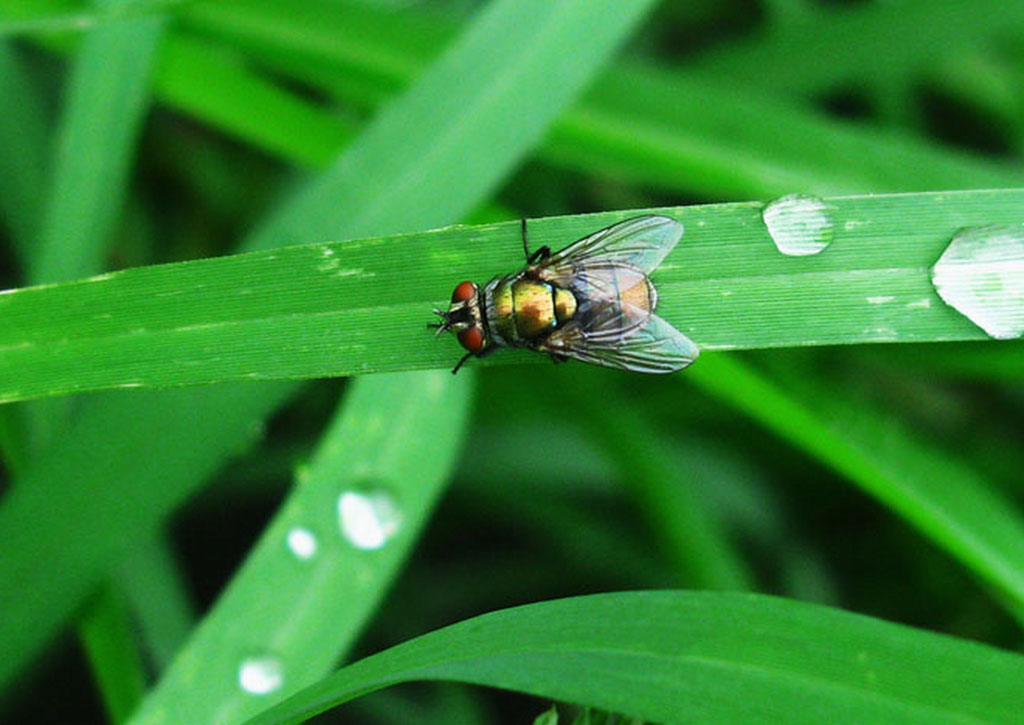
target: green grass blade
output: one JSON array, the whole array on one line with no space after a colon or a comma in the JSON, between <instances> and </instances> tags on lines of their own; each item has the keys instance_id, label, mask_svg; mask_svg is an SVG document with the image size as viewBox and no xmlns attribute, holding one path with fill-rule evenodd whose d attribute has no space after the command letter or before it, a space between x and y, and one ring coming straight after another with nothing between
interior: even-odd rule
<instances>
[{"instance_id":1,"label":"green grass blade","mask_svg":"<svg viewBox=\"0 0 1024 725\"><path fill-rule=\"evenodd\" d=\"M0 105L5 110L0 115L0 218L10 233L15 249L20 260L26 259L36 238L41 212L46 166L39 162L45 158L45 136L47 125L40 95L16 51L9 43L0 42Z\"/></svg>"},{"instance_id":2,"label":"green grass blade","mask_svg":"<svg viewBox=\"0 0 1024 725\"><path fill-rule=\"evenodd\" d=\"M278 700L323 676L350 646L379 602L415 542L449 476L465 429L472 378L450 382L448 373L439 371L418 377L419 385L409 386L407 376L396 375L355 381L310 463L299 476L295 488L223 596L135 719L137 723L167 722L170 712L177 722L237 722L264 709L269 699ZM378 550L361 550L351 545L339 531L339 493L384 490L397 507L397 533ZM281 666L283 685L272 693L258 698L240 688L236 674L247 657L272 656ZM294 536L313 537L316 552L299 555L288 550ZM267 596L267 582L273 582L273 595Z\"/></svg>"},{"instance_id":3,"label":"green grass blade","mask_svg":"<svg viewBox=\"0 0 1024 725\"><path fill-rule=\"evenodd\" d=\"M111 722L120 723L125 721L141 700L145 690L145 672L131 624L130 612L125 602L113 588L107 588L89 604L79 624L79 634L99 688L107 714Z\"/></svg>"},{"instance_id":4,"label":"green grass blade","mask_svg":"<svg viewBox=\"0 0 1024 725\"><path fill-rule=\"evenodd\" d=\"M155 17L101 25L84 36L68 86L67 99L57 141L57 157L39 242L30 259L29 278L35 284L71 279L98 273L106 267L104 257L122 204L127 177L134 158L135 143L148 103L150 74L163 24L162 18ZM110 0L104 4L113 7L123 3Z\"/></svg>"},{"instance_id":5,"label":"green grass blade","mask_svg":"<svg viewBox=\"0 0 1024 725\"><path fill-rule=\"evenodd\" d=\"M146 19L185 4L191 0L119 0L115 2L100 0L84 10L82 4L71 0L5 0L5 17L0 20L0 38L22 35L66 33L98 28L128 20Z\"/></svg>"},{"instance_id":6,"label":"green grass blade","mask_svg":"<svg viewBox=\"0 0 1024 725\"><path fill-rule=\"evenodd\" d=\"M450 366L455 345L433 339L424 329L431 307L443 304L450 286L459 279L486 279L521 267L521 246L516 223L282 249L248 255L124 271L74 283L17 290L0 296L0 311L8 323L0 333L0 401L105 388L174 385L249 379L299 378ZM660 314L707 350L849 343L985 339L985 333L940 300L931 284L929 270L957 229L967 225L1019 224L1023 190L991 190L841 198L829 200L836 236L828 251L811 257L788 257L777 252L760 218L761 204L737 204L667 209L688 227L682 242L654 275L660 291ZM534 244L562 245L630 214L618 212L537 220L530 225ZM279 224L262 233L267 242L300 238ZM314 203L331 203L325 188L307 198L304 217L314 221ZM507 364L537 357L509 352L487 360ZM348 173L358 174L364 154L356 151ZM371 193L372 183L347 193ZM386 216L388 210L373 203L374 214ZM351 224L366 223L350 215Z\"/></svg>"},{"instance_id":7,"label":"green grass blade","mask_svg":"<svg viewBox=\"0 0 1024 725\"><path fill-rule=\"evenodd\" d=\"M707 357L686 379L741 411L843 475L914 525L928 538L966 566L975 575L991 584L1002 596L1012 615L1024 618L1024 520L1013 505L991 489L976 474L945 452L923 444L896 422L852 398L837 395L823 386L815 390L812 381L802 381L810 390L801 398L799 381L791 381L785 390L735 358L724 356Z\"/></svg>"},{"instance_id":8,"label":"green grass blade","mask_svg":"<svg viewBox=\"0 0 1024 725\"><path fill-rule=\"evenodd\" d=\"M184 577L173 551L171 539L160 530L146 536L142 536L122 562L116 574L116 583L124 595L138 622L139 635L156 671L161 672L168 667L174 655L185 641L194 624L195 614Z\"/></svg>"},{"instance_id":9,"label":"green grass blade","mask_svg":"<svg viewBox=\"0 0 1024 725\"><path fill-rule=\"evenodd\" d=\"M254 725L292 723L374 690L410 680L454 680L525 692L541 697L588 705L657 722L783 722L787 723L856 722L921 723L1014 722L1023 706L1024 657L991 648L832 609L755 595L673 592L631 592L546 602L487 614L423 636L357 662L250 721Z\"/></svg>"},{"instance_id":10,"label":"green grass blade","mask_svg":"<svg viewBox=\"0 0 1024 725\"><path fill-rule=\"evenodd\" d=\"M242 58L179 31L168 38L162 51L162 61L154 77L154 90L163 103L201 119L205 123L266 151L305 166L318 167L326 165L353 135L352 123L346 123L336 114L316 108L268 81L247 67Z\"/></svg>"}]
</instances>

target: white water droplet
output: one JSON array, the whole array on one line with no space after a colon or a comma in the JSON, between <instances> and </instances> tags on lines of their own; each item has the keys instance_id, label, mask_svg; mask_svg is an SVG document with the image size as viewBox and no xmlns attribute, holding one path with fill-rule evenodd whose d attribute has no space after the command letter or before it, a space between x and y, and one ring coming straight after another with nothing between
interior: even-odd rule
<instances>
[{"instance_id":1,"label":"white water droplet","mask_svg":"<svg viewBox=\"0 0 1024 725\"><path fill-rule=\"evenodd\" d=\"M375 550L381 548L398 532L403 518L391 496L380 489L365 491L347 491L338 497L338 513L341 532L345 539L357 548L365 550Z\"/></svg>"},{"instance_id":2,"label":"white water droplet","mask_svg":"<svg viewBox=\"0 0 1024 725\"><path fill-rule=\"evenodd\" d=\"M1005 226L966 227L955 234L951 242L932 269L932 280L939 295L944 301L996 339L1011 339L1020 337L1024 331L1024 230Z\"/></svg>"},{"instance_id":3,"label":"white water droplet","mask_svg":"<svg viewBox=\"0 0 1024 725\"><path fill-rule=\"evenodd\" d=\"M317 553L318 543L315 534L306 528L298 527L294 527L288 531L286 538L288 547L295 556L302 560L307 560L313 557Z\"/></svg>"},{"instance_id":4,"label":"white water droplet","mask_svg":"<svg viewBox=\"0 0 1024 725\"><path fill-rule=\"evenodd\" d=\"M238 684L246 692L256 695L265 695L280 689L284 681L284 672L282 664L277 658L271 656L249 657L241 663L238 672Z\"/></svg>"},{"instance_id":5,"label":"white water droplet","mask_svg":"<svg viewBox=\"0 0 1024 725\"><path fill-rule=\"evenodd\" d=\"M805 256L820 253L831 243L833 236L833 223L829 206L819 198L810 195L792 194L780 198L768 204L762 212L762 218L772 239L781 253L791 256Z\"/></svg>"}]
</instances>

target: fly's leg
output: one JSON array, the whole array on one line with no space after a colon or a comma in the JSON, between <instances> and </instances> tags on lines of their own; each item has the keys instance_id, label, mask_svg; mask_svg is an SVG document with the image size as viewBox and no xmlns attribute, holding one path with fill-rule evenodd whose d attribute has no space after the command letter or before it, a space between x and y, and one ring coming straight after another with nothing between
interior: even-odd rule
<instances>
[{"instance_id":1,"label":"fly's leg","mask_svg":"<svg viewBox=\"0 0 1024 725\"><path fill-rule=\"evenodd\" d=\"M463 356L452 370L452 374L455 375L462 366L467 362L469 358L473 356L473 352L468 352Z\"/></svg>"},{"instance_id":2,"label":"fly's leg","mask_svg":"<svg viewBox=\"0 0 1024 725\"><path fill-rule=\"evenodd\" d=\"M557 364L561 364L569 361L571 359L566 355L552 351L548 351L548 354L553 363Z\"/></svg>"},{"instance_id":3,"label":"fly's leg","mask_svg":"<svg viewBox=\"0 0 1024 725\"><path fill-rule=\"evenodd\" d=\"M491 345L486 348L482 351L478 353L468 352L462 357L452 371L453 375L457 373L460 368L472 357L483 358L489 355L499 348L497 346Z\"/></svg>"},{"instance_id":4,"label":"fly's leg","mask_svg":"<svg viewBox=\"0 0 1024 725\"><path fill-rule=\"evenodd\" d=\"M528 247L527 220L525 217L521 219L521 232L524 252L528 266L545 261L550 257L551 251L549 247L543 246L531 254Z\"/></svg>"}]
</instances>

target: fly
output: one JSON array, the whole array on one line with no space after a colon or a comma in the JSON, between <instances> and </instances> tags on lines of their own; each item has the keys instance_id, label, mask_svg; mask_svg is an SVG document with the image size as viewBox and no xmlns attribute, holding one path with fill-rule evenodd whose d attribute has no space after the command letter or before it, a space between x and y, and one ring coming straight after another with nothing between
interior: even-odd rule
<instances>
[{"instance_id":1,"label":"fly","mask_svg":"<svg viewBox=\"0 0 1024 725\"><path fill-rule=\"evenodd\" d=\"M645 373L671 373L686 367L699 356L696 344L654 313L657 303L657 291L648 276L676 245L685 230L680 222L662 215L646 215L628 219L595 232L554 253L546 246L529 253L525 218L521 226L526 265L520 272L493 279L481 289L475 282L464 281L455 286L448 311L434 309L443 321L431 324L439 334L451 330L467 352L451 372L455 373L471 357L485 357L501 347L525 348L548 354L556 363L572 359L602 366Z\"/></svg>"}]
</instances>

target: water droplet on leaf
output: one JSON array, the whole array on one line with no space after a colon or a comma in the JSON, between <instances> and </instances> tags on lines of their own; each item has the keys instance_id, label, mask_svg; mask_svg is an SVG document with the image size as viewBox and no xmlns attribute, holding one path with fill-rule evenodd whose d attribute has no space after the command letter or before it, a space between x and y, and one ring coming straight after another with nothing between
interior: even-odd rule
<instances>
[{"instance_id":1,"label":"water droplet on leaf","mask_svg":"<svg viewBox=\"0 0 1024 725\"><path fill-rule=\"evenodd\" d=\"M957 233L932 269L932 280L938 294L945 302L976 324L992 337L999 339L1011 339L1019 337L1024 333L1024 230L1003 226L966 227Z\"/></svg>"},{"instance_id":2,"label":"water droplet on leaf","mask_svg":"<svg viewBox=\"0 0 1024 725\"><path fill-rule=\"evenodd\" d=\"M339 496L337 504L340 530L344 538L357 548L365 550L374 550L383 547L399 530L403 518L391 496L383 488L357 491L346 491Z\"/></svg>"},{"instance_id":3,"label":"water droplet on leaf","mask_svg":"<svg viewBox=\"0 0 1024 725\"><path fill-rule=\"evenodd\" d=\"M288 547L296 557L302 560L307 560L313 557L316 553L318 545L316 536L310 530L300 527L296 527L289 530L286 539Z\"/></svg>"},{"instance_id":4,"label":"water droplet on leaf","mask_svg":"<svg viewBox=\"0 0 1024 725\"><path fill-rule=\"evenodd\" d=\"M762 218L772 239L781 253L791 256L805 256L820 253L830 244L833 238L833 224L830 207L822 200L814 196L799 194L792 194L780 198L768 204L762 212Z\"/></svg>"},{"instance_id":5,"label":"water droplet on leaf","mask_svg":"<svg viewBox=\"0 0 1024 725\"><path fill-rule=\"evenodd\" d=\"M270 656L249 657L241 663L238 672L238 684L246 692L256 695L268 694L277 690L281 687L284 681L284 673L283 666L277 658Z\"/></svg>"}]
</instances>

